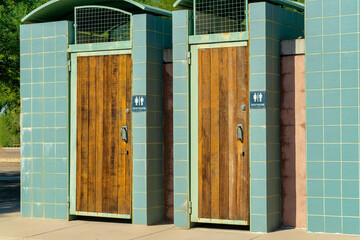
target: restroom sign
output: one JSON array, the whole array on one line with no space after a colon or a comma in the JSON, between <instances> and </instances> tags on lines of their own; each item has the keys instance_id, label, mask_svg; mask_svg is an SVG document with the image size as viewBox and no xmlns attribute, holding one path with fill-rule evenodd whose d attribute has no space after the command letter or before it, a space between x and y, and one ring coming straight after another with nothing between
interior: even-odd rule
<instances>
[{"instance_id":1,"label":"restroom sign","mask_svg":"<svg viewBox=\"0 0 360 240\"><path fill-rule=\"evenodd\" d=\"M140 112L147 111L147 105L146 96L144 95L134 95L132 99L132 111L135 112Z\"/></svg>"},{"instance_id":2,"label":"restroom sign","mask_svg":"<svg viewBox=\"0 0 360 240\"><path fill-rule=\"evenodd\" d=\"M253 109L264 109L266 105L266 96L265 91L251 91L250 94L250 108Z\"/></svg>"}]
</instances>

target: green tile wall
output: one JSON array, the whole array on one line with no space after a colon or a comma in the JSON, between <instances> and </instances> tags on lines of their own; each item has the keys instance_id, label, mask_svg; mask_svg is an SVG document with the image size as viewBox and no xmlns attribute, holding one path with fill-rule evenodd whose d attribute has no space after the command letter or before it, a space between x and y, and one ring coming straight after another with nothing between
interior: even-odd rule
<instances>
[{"instance_id":1,"label":"green tile wall","mask_svg":"<svg viewBox=\"0 0 360 240\"><path fill-rule=\"evenodd\" d=\"M149 225L162 222L164 218L163 167L163 122L162 103L163 49L171 48L172 44L171 33L172 26L170 20L163 18L145 14L133 15L133 95L147 95L147 100L148 112L133 113L133 150L134 154L133 159L133 222L136 224L144 224Z\"/></svg>"},{"instance_id":2,"label":"green tile wall","mask_svg":"<svg viewBox=\"0 0 360 240\"><path fill-rule=\"evenodd\" d=\"M275 230L281 226L281 195L280 162L281 158L280 143L280 40L296 39L301 36L304 36L304 15L264 2L250 4L250 74L250 91L266 91L266 109L250 109L250 169L251 173L250 192L250 227L251 231L262 232L267 232Z\"/></svg>"},{"instance_id":3,"label":"green tile wall","mask_svg":"<svg viewBox=\"0 0 360 240\"><path fill-rule=\"evenodd\" d=\"M306 26L306 109L307 177L307 229L311 232L318 232L352 234L360 235L359 194L359 47L359 15L360 0L313 0L306 2L305 22Z\"/></svg>"},{"instance_id":4,"label":"green tile wall","mask_svg":"<svg viewBox=\"0 0 360 240\"><path fill-rule=\"evenodd\" d=\"M174 139L174 193L174 225L177 227L190 227L190 218L188 209L189 193L189 174L188 135L189 129L188 122L189 104L188 100L189 96L188 81L189 71L187 58L188 46L188 31L189 33L188 22L190 12L186 10L173 11L173 77L173 91Z\"/></svg>"},{"instance_id":5,"label":"green tile wall","mask_svg":"<svg viewBox=\"0 0 360 240\"><path fill-rule=\"evenodd\" d=\"M21 67L20 71L21 111L21 217L28 217L47 218L68 219L68 133L69 129L68 114L68 88L67 45L73 41L72 24L66 21L20 25L20 55Z\"/></svg>"}]
</instances>

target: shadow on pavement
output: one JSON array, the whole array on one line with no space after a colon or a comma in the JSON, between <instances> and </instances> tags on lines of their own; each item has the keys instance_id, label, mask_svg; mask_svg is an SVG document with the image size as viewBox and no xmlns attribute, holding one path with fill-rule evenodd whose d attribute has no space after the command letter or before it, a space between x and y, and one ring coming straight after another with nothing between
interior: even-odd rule
<instances>
[{"instance_id":1,"label":"shadow on pavement","mask_svg":"<svg viewBox=\"0 0 360 240\"><path fill-rule=\"evenodd\" d=\"M18 165L10 164L6 164L2 163L0 166L0 214L11 213L20 211L20 173Z\"/></svg>"}]
</instances>

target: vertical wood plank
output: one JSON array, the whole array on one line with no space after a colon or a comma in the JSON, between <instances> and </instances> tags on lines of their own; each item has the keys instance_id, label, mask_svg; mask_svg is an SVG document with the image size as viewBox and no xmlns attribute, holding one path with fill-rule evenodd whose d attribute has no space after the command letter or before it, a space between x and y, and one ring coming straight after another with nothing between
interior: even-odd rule
<instances>
[{"instance_id":1,"label":"vertical wood plank","mask_svg":"<svg viewBox=\"0 0 360 240\"><path fill-rule=\"evenodd\" d=\"M89 119L89 133L88 131L89 139L89 144L88 163L89 161L88 170L88 207L87 211L92 212L96 211L95 210L96 192L95 188L96 162L96 141L95 120L96 108L95 110L96 105L94 105L95 100L96 84L95 74L96 62L96 57L89 57L89 99L88 103Z\"/></svg>"},{"instance_id":2,"label":"vertical wood plank","mask_svg":"<svg viewBox=\"0 0 360 240\"><path fill-rule=\"evenodd\" d=\"M237 73L238 85L239 105L237 106L238 112L238 121L244 125L244 139L243 143L239 142L238 151L238 179L237 183L238 195L238 204L239 208L238 213L240 219L249 220L249 115L248 110L244 111L241 110L241 105L247 103L249 98L248 93L248 47L237 47L237 66L239 66Z\"/></svg>"},{"instance_id":3,"label":"vertical wood plank","mask_svg":"<svg viewBox=\"0 0 360 240\"><path fill-rule=\"evenodd\" d=\"M128 142L125 149L128 153L125 159L126 160L125 165L126 172L125 179L125 200L124 205L125 203L124 214L131 214L132 210L132 200L131 202L132 196L132 159L133 155L132 146L132 119L131 114L126 114L126 124L129 130L128 133ZM125 73L126 79L126 107L131 109L132 95L132 60L131 55L126 55L126 75Z\"/></svg>"},{"instance_id":4,"label":"vertical wood plank","mask_svg":"<svg viewBox=\"0 0 360 240\"><path fill-rule=\"evenodd\" d=\"M240 66L241 62L239 58L239 53L240 49L238 48L234 48L235 54L236 52L236 58L234 59L235 65L240 67L239 68L235 69L235 77L236 81L234 82L236 89L236 99L239 99L238 100L234 106L234 107L236 114L235 118L236 124L245 124L243 120L241 111L241 107L240 107L244 99L244 98L241 93L240 88L244 87L243 84L241 77L241 73L240 68L242 71L241 66ZM242 179L243 153L243 147L244 143L238 140L237 141L237 155L236 159L237 165L237 171L236 190L237 194L236 205L238 206L236 214L237 218L240 219L240 212L242 211L241 200L243 188L242 183ZM241 82L242 84L239 83Z\"/></svg>"},{"instance_id":5,"label":"vertical wood plank","mask_svg":"<svg viewBox=\"0 0 360 240\"><path fill-rule=\"evenodd\" d=\"M89 57L84 57L82 63L84 67L84 77L82 80L82 89L83 89L81 97L81 115L82 119L81 124L82 131L81 154L81 190L80 188L81 194L81 211L87 211L88 207L87 203L88 197L88 166L89 154L88 156L89 150L89 135L88 131L89 121L89 107L88 109L89 103Z\"/></svg>"},{"instance_id":6,"label":"vertical wood plank","mask_svg":"<svg viewBox=\"0 0 360 240\"><path fill-rule=\"evenodd\" d=\"M220 180L220 219L228 219L229 215L229 157L228 159L229 153L229 112L228 107L229 109L228 95L229 91L228 86L229 77L228 76L229 72L225 69L220 71L220 89L219 87L220 95L220 114L219 118L220 124L220 146L219 144L220 152L220 164L219 168ZM220 52L220 66L229 66L228 57L229 48L222 48Z\"/></svg>"},{"instance_id":7,"label":"vertical wood plank","mask_svg":"<svg viewBox=\"0 0 360 240\"><path fill-rule=\"evenodd\" d=\"M203 217L203 194L202 190L203 182L203 143L204 145L202 134L202 113L203 111L202 106L203 90L202 92L203 76L202 66L203 62L203 51L198 50L198 217Z\"/></svg>"},{"instance_id":8,"label":"vertical wood plank","mask_svg":"<svg viewBox=\"0 0 360 240\"><path fill-rule=\"evenodd\" d=\"M82 58L78 58L77 61L77 144L76 171L76 210L80 212L81 206L81 184L81 156L82 134L82 130L81 132L82 126L82 108L81 110L82 103L81 99L83 90L82 87L83 76L84 75L80 74L84 72L84 67L83 63Z\"/></svg>"},{"instance_id":9,"label":"vertical wood plank","mask_svg":"<svg viewBox=\"0 0 360 240\"><path fill-rule=\"evenodd\" d=\"M119 124L120 122L118 133L118 138L120 142L119 147L121 152L119 156L118 170L117 174L118 182L118 189L117 187L118 195L118 213L125 213L125 189L126 185L125 181L126 175L126 171L127 171L125 163L127 155L126 154L126 147L127 143L121 140L121 127L126 125L126 79L126 55L120 55L118 59L119 59L119 68L118 77L119 81L118 88L119 96L120 96L118 101L120 106L119 111Z\"/></svg>"},{"instance_id":10,"label":"vertical wood plank","mask_svg":"<svg viewBox=\"0 0 360 240\"><path fill-rule=\"evenodd\" d=\"M110 147L111 141L110 137L111 135L111 123L112 125L111 117L111 105L110 96L109 92L111 88L110 84L111 70L111 56L105 56L104 59L105 59L104 86L103 106L104 110L103 123L104 121L103 130L103 174L102 172L103 178L103 182L102 186L103 192L103 205L102 203L103 212L109 213L109 195L110 190L109 186L110 182L110 157L111 145Z\"/></svg>"},{"instance_id":11,"label":"vertical wood plank","mask_svg":"<svg viewBox=\"0 0 360 240\"><path fill-rule=\"evenodd\" d=\"M103 165L103 125L104 121L103 117L104 111L103 112L104 83L104 56L99 56L97 59L97 63L95 68L96 74L95 72L96 82L96 98L95 102L96 106L96 147L96 202L96 212L102 212L102 185L103 177L102 179Z\"/></svg>"},{"instance_id":12,"label":"vertical wood plank","mask_svg":"<svg viewBox=\"0 0 360 240\"><path fill-rule=\"evenodd\" d=\"M211 95L210 100L211 113L210 118L210 148L211 186L211 218L219 219L219 192L220 188L219 179L219 141L220 136L219 131L219 74L220 67L219 64L219 57L220 57L218 48L212 48L211 51L211 69L210 88Z\"/></svg>"},{"instance_id":13,"label":"vertical wood plank","mask_svg":"<svg viewBox=\"0 0 360 240\"><path fill-rule=\"evenodd\" d=\"M199 81L199 89L201 98L199 98L199 113L201 113L201 118L199 118L199 175L201 178L199 188L201 188L199 196L199 201L201 201L201 210L199 213L199 217L204 218L211 218L211 151L210 153L211 145L210 139L211 135L211 104L210 106L211 98L211 85L209 79L211 79L211 54L210 50L199 49L200 68L199 73L201 70Z\"/></svg>"},{"instance_id":14,"label":"vertical wood plank","mask_svg":"<svg viewBox=\"0 0 360 240\"><path fill-rule=\"evenodd\" d=\"M233 48L228 49L229 65L228 69L229 73L229 92L228 96L229 110L229 163L229 219L236 220L238 219L238 215L237 194L237 150L236 146L237 142L236 137L236 127L237 123L235 103L237 100L236 77L235 73L236 69L236 52Z\"/></svg>"},{"instance_id":15,"label":"vertical wood plank","mask_svg":"<svg viewBox=\"0 0 360 240\"><path fill-rule=\"evenodd\" d=\"M118 175L118 164L120 155L119 148L119 139L118 135L119 125L119 101L118 88L119 62L119 56L111 56L111 73L110 84L111 88L110 91L111 123L112 121L110 135L111 140L110 163L110 187L109 191L110 199L110 203L109 201L110 206L109 213L118 213L118 194L117 190L118 180L117 173Z\"/></svg>"}]
</instances>

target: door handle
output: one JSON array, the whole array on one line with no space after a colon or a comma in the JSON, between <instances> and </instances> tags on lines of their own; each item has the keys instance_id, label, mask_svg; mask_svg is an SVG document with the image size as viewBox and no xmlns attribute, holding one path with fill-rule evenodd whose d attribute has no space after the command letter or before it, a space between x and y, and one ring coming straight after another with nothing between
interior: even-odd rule
<instances>
[{"instance_id":1,"label":"door handle","mask_svg":"<svg viewBox=\"0 0 360 240\"><path fill-rule=\"evenodd\" d=\"M128 140L128 127L126 126L122 126L121 131L121 137L122 141L126 142L127 144Z\"/></svg>"},{"instance_id":2,"label":"door handle","mask_svg":"<svg viewBox=\"0 0 360 240\"><path fill-rule=\"evenodd\" d=\"M242 135L244 135L243 128L243 124L237 124L236 128L236 132L237 140L242 142L243 143L244 136Z\"/></svg>"}]
</instances>

